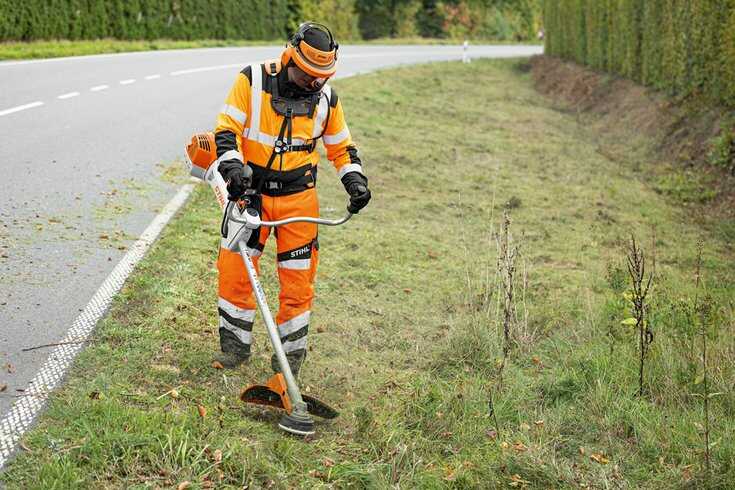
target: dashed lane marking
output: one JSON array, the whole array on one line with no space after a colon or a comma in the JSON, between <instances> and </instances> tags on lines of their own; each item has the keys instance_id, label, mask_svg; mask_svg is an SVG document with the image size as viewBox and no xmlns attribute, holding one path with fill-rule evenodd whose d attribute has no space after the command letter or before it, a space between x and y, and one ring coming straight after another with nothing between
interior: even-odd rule
<instances>
[{"instance_id":1,"label":"dashed lane marking","mask_svg":"<svg viewBox=\"0 0 735 490\"><path fill-rule=\"evenodd\" d=\"M152 74L154 75L149 75L144 77L146 81L147 80L152 80L161 78L161 75L159 74Z\"/></svg>"},{"instance_id":2,"label":"dashed lane marking","mask_svg":"<svg viewBox=\"0 0 735 490\"><path fill-rule=\"evenodd\" d=\"M97 323L107 311L114 297L119 291L136 265L142 258L165 226L186 201L194 187L192 183L182 187L150 224L105 280L84 309L71 326L65 337L51 354L34 378L29 383L22 397L15 402L10 410L0 422L0 469L4 466L14 452L19 441L43 407L50 394L61 382L76 356L85 346L85 342L93 331Z\"/></svg>"},{"instance_id":3,"label":"dashed lane marking","mask_svg":"<svg viewBox=\"0 0 735 490\"><path fill-rule=\"evenodd\" d=\"M109 85L99 85L91 88L90 87L90 91L95 92L105 90L109 88Z\"/></svg>"},{"instance_id":4,"label":"dashed lane marking","mask_svg":"<svg viewBox=\"0 0 735 490\"><path fill-rule=\"evenodd\" d=\"M128 85L136 82L136 80L134 79L127 79L119 82L120 85Z\"/></svg>"},{"instance_id":5,"label":"dashed lane marking","mask_svg":"<svg viewBox=\"0 0 735 490\"><path fill-rule=\"evenodd\" d=\"M78 96L81 94L78 92L71 92L69 93L68 93L57 96L58 99L66 99Z\"/></svg>"},{"instance_id":6,"label":"dashed lane marking","mask_svg":"<svg viewBox=\"0 0 735 490\"><path fill-rule=\"evenodd\" d=\"M178 76L187 74L203 72L212 71L223 69L234 68L241 68L248 63L237 63L235 64L220 65L212 66L181 70L170 72L170 76Z\"/></svg>"},{"instance_id":7,"label":"dashed lane marking","mask_svg":"<svg viewBox=\"0 0 735 490\"><path fill-rule=\"evenodd\" d=\"M41 101L36 101L31 103L18 106L1 111L0 112L0 116L4 116L10 114L37 107L45 104Z\"/></svg>"}]
</instances>

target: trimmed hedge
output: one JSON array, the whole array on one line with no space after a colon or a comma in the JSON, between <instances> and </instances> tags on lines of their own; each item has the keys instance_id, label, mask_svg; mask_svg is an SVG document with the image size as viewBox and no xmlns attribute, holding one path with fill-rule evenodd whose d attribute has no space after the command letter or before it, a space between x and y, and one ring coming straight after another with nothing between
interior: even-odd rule
<instances>
[{"instance_id":1,"label":"trimmed hedge","mask_svg":"<svg viewBox=\"0 0 735 490\"><path fill-rule=\"evenodd\" d=\"M296 24L301 12L299 1L289 0L85 0L0 0L0 40L25 41L44 39L86 39L115 38L125 40L162 38L180 40L207 39L230 39L267 40L282 39Z\"/></svg>"},{"instance_id":2,"label":"trimmed hedge","mask_svg":"<svg viewBox=\"0 0 735 490\"><path fill-rule=\"evenodd\" d=\"M125 40L156 39L190 40L211 39L282 40L297 27L300 20L309 19L327 23L339 40L384 37L407 37L416 36L450 38L476 38L506 40L525 40L534 38L540 24L541 9L539 0L230 0L0 0L0 41L27 41L49 39L66 39L70 40L112 38Z\"/></svg>"},{"instance_id":3,"label":"trimmed hedge","mask_svg":"<svg viewBox=\"0 0 735 490\"><path fill-rule=\"evenodd\" d=\"M588 65L596 69L618 74L677 96L703 95L718 103L735 106L735 0L545 0L543 10L546 39L546 53Z\"/></svg>"}]
</instances>

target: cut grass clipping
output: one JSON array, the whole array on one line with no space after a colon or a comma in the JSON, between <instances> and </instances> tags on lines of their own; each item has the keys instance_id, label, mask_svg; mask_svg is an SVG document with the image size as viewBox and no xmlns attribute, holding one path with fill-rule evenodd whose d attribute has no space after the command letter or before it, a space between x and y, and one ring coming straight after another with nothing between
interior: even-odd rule
<instances>
[{"instance_id":1,"label":"cut grass clipping","mask_svg":"<svg viewBox=\"0 0 735 490\"><path fill-rule=\"evenodd\" d=\"M218 348L215 265L220 217L210 188L201 187L131 278L36 428L23 439L23 449L1 478L9 488L128 488L171 487L190 481L192 488L287 487L457 488L528 487L672 488L726 485L735 480L735 363L732 249L709 223L697 223L639 177L645 167L610 161L598 149L600 140L535 92L528 75L512 61L477 61L402 68L335 82L364 161L374 198L367 209L341 228L321 228L321 260L307 362L301 376L301 388L339 409L342 417L318 424L316 438L304 441L278 431L275 411L242 405L237 398L240 388L268 377L270 349L263 327L257 323L254 362L233 373L212 368L211 355ZM635 235L649 265L655 261L655 282L647 297L646 319L655 337L647 352L643 390L639 396L638 331L630 325L630 286L625 263L630 234ZM332 168L324 164L319 188L324 216L341 216L347 199ZM709 472L705 464L700 346L702 332L707 335ZM272 242L261 264L272 308L278 305ZM700 289L695 288L696 242L704 241ZM691 312L695 292L709 304L707 315ZM506 283L512 268L514 285L508 302Z\"/></svg>"}]
</instances>

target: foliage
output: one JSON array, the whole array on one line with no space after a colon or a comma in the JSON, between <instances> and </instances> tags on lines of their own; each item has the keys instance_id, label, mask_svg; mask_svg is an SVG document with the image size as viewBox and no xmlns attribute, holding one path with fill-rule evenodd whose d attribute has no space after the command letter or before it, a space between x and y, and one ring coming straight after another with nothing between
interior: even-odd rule
<instances>
[{"instance_id":1,"label":"foliage","mask_svg":"<svg viewBox=\"0 0 735 490\"><path fill-rule=\"evenodd\" d=\"M540 20L540 0L273 0L108 0L30 0L23 2L0 0L0 41L26 41L48 39L66 39L70 40L112 38L125 40L158 39L188 40L213 39L281 40L304 20L313 20L328 24L338 39L349 40L415 36L447 38L479 37L484 39L513 40L533 39Z\"/></svg>"},{"instance_id":2,"label":"foliage","mask_svg":"<svg viewBox=\"0 0 735 490\"><path fill-rule=\"evenodd\" d=\"M704 95L714 102L735 106L735 0L645 0L588 1L584 0L545 0L544 5L544 17L546 33L546 52L603 70L618 74L677 96Z\"/></svg>"}]
</instances>

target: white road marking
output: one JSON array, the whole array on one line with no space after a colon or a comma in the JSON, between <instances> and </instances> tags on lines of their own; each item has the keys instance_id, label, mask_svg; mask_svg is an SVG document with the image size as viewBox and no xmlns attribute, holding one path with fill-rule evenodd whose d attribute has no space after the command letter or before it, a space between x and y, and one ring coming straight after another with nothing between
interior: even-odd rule
<instances>
[{"instance_id":1,"label":"white road marking","mask_svg":"<svg viewBox=\"0 0 735 490\"><path fill-rule=\"evenodd\" d=\"M224 65L220 65L190 69L181 70L170 72L170 76L177 76L187 74L203 72L218 70L222 69L237 68L241 68L245 66L250 63L243 62L243 63L230 64Z\"/></svg>"},{"instance_id":2,"label":"white road marking","mask_svg":"<svg viewBox=\"0 0 735 490\"><path fill-rule=\"evenodd\" d=\"M8 109L0 111L0 116L3 116L28 109L40 106L44 104L42 101L36 101L31 103L18 106Z\"/></svg>"},{"instance_id":3,"label":"white road marking","mask_svg":"<svg viewBox=\"0 0 735 490\"><path fill-rule=\"evenodd\" d=\"M85 346L85 342L93 331L98 321L104 316L114 297L119 291L136 265L142 258L165 226L185 202L194 188L194 184L187 184L182 187L150 224L105 280L82 312L73 323L66 336L50 355L39 371L29 383L22 396L13 405L11 409L0 422L0 469L5 465L23 434L29 429L33 421L43 407L50 394L61 382L76 356Z\"/></svg>"},{"instance_id":4,"label":"white road marking","mask_svg":"<svg viewBox=\"0 0 735 490\"><path fill-rule=\"evenodd\" d=\"M78 92L71 92L69 93L68 93L57 96L58 99L66 99L78 96L81 94Z\"/></svg>"},{"instance_id":5,"label":"white road marking","mask_svg":"<svg viewBox=\"0 0 735 490\"><path fill-rule=\"evenodd\" d=\"M153 74L155 75L151 75L145 76L145 80L152 80L161 78L161 75L159 74Z\"/></svg>"},{"instance_id":6,"label":"white road marking","mask_svg":"<svg viewBox=\"0 0 735 490\"><path fill-rule=\"evenodd\" d=\"M136 82L136 80L134 79L127 79L119 82L121 86L122 85L128 85Z\"/></svg>"},{"instance_id":7,"label":"white road marking","mask_svg":"<svg viewBox=\"0 0 735 490\"><path fill-rule=\"evenodd\" d=\"M90 91L95 92L105 90L109 88L109 85L99 85L91 88L90 87Z\"/></svg>"}]
</instances>

